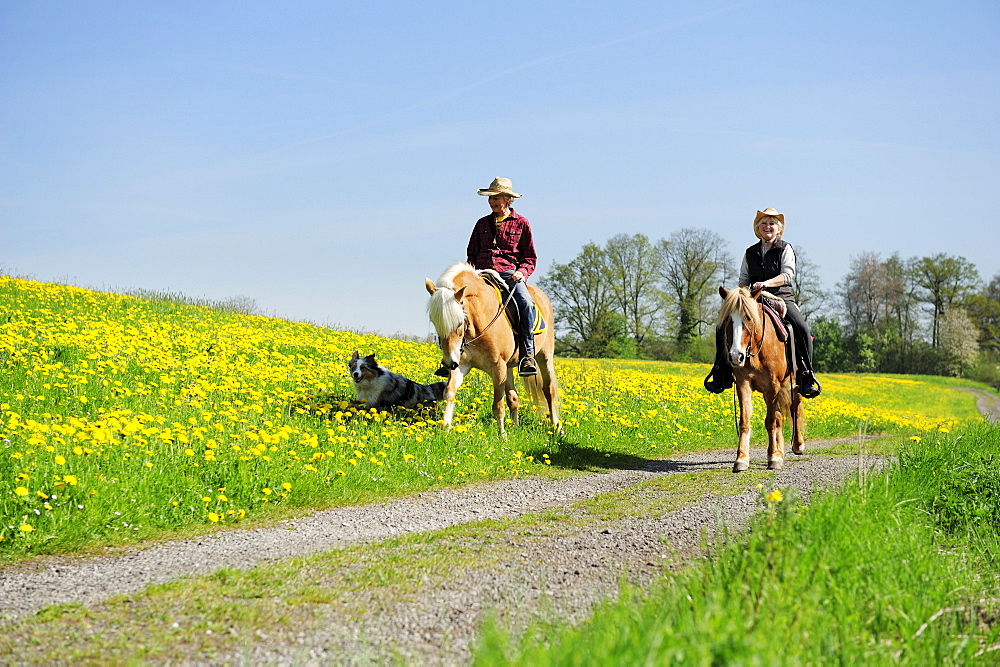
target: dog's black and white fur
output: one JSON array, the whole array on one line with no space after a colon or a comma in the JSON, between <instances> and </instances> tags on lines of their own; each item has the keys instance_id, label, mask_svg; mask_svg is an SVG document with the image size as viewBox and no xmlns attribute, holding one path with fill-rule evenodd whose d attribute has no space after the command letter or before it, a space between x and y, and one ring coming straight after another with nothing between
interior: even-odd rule
<instances>
[{"instance_id":1,"label":"dog's black and white fur","mask_svg":"<svg viewBox=\"0 0 1000 667\"><path fill-rule=\"evenodd\" d=\"M356 350L347 364L355 387L356 401L365 403L366 407L379 409L394 407L416 408L418 404L430 404L442 400L446 382L438 382L426 385L418 383L378 365L374 353L362 358Z\"/></svg>"}]
</instances>

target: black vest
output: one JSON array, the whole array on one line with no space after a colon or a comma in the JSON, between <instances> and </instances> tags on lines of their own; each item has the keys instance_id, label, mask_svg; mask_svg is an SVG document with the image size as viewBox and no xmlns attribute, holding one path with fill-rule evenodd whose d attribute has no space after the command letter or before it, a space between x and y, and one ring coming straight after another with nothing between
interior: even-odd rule
<instances>
[{"instance_id":1,"label":"black vest","mask_svg":"<svg viewBox=\"0 0 1000 667\"><path fill-rule=\"evenodd\" d=\"M747 249L745 254L750 284L767 280L773 278L781 273L781 262L785 247L791 245L778 238L762 258L761 254L762 242L757 243ZM794 301L794 294L791 284L786 284L776 288L767 288L770 292L786 300Z\"/></svg>"}]
</instances>

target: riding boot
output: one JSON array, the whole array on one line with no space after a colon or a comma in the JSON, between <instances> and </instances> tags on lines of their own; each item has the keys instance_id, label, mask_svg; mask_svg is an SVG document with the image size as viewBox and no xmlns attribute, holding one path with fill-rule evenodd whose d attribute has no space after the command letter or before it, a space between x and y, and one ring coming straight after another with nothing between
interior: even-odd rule
<instances>
[{"instance_id":1,"label":"riding boot","mask_svg":"<svg viewBox=\"0 0 1000 667\"><path fill-rule=\"evenodd\" d=\"M523 354L520 359L518 365L518 374L523 377L536 375L538 371L537 365L534 358L534 346L533 335L530 331L523 336Z\"/></svg>"},{"instance_id":2,"label":"riding boot","mask_svg":"<svg viewBox=\"0 0 1000 667\"><path fill-rule=\"evenodd\" d=\"M820 395L822 388L814 373L811 355L811 346L806 341L802 340L803 335L797 335L798 341L797 349L798 365L797 381L798 391L803 398L811 399Z\"/></svg>"},{"instance_id":3,"label":"riding boot","mask_svg":"<svg viewBox=\"0 0 1000 667\"><path fill-rule=\"evenodd\" d=\"M716 329L716 353L713 367L704 380L704 386L710 393L720 393L734 385L734 379L732 367L726 356L725 351L724 335L722 329Z\"/></svg>"}]
</instances>

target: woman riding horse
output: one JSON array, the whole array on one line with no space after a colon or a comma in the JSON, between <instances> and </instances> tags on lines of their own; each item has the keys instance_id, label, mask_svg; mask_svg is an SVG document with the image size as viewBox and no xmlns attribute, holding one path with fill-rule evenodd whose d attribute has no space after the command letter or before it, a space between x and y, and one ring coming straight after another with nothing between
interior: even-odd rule
<instances>
[{"instance_id":1,"label":"woman riding horse","mask_svg":"<svg viewBox=\"0 0 1000 667\"><path fill-rule=\"evenodd\" d=\"M809 328L796 303L791 284L795 274L795 255L791 244L782 239L785 224L784 215L771 208L766 208L763 212L758 210L752 226L759 242L746 249L740 271L739 282L740 287L750 287L752 291L764 289L784 300L787 310L786 318L792 323L799 366L797 377L798 392L805 398L814 398L820 394L821 386L814 374L812 337ZM716 330L716 355L714 365L704 384L705 388L712 393L720 393L733 385L734 380L732 367L728 359L721 330Z\"/></svg>"}]
</instances>

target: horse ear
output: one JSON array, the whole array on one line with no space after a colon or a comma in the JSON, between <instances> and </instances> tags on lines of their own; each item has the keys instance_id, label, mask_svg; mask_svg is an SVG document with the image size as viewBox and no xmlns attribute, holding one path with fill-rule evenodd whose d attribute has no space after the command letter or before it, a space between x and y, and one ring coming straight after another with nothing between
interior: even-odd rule
<instances>
[{"instance_id":1,"label":"horse ear","mask_svg":"<svg viewBox=\"0 0 1000 667\"><path fill-rule=\"evenodd\" d=\"M719 289L719 293L722 298L724 299L728 296L728 291L724 288L725 287L720 285Z\"/></svg>"},{"instance_id":2,"label":"horse ear","mask_svg":"<svg viewBox=\"0 0 1000 667\"><path fill-rule=\"evenodd\" d=\"M429 279L425 278L425 287L429 294L432 295L436 292L436 287L434 283Z\"/></svg>"},{"instance_id":3,"label":"horse ear","mask_svg":"<svg viewBox=\"0 0 1000 667\"><path fill-rule=\"evenodd\" d=\"M455 292L455 300L460 303L461 303L463 297L466 290L466 286L463 286Z\"/></svg>"}]
</instances>

